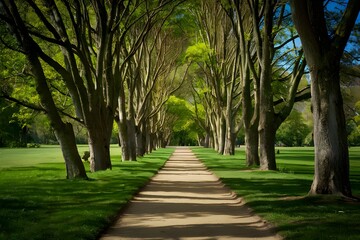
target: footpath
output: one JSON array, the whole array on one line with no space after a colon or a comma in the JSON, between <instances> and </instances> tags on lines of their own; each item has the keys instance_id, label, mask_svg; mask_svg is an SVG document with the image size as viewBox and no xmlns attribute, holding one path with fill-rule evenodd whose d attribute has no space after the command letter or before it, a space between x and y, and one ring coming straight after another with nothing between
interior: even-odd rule
<instances>
[{"instance_id":1,"label":"footpath","mask_svg":"<svg viewBox=\"0 0 360 240\"><path fill-rule=\"evenodd\" d=\"M182 148L178 147L165 165L144 189L134 198L115 224L108 229L100 239L105 240L148 239L167 239L171 240L200 239L214 240L221 239L260 239L265 240L282 239L261 218L253 214L236 195L224 186L196 157L189 148Z\"/></svg>"}]
</instances>

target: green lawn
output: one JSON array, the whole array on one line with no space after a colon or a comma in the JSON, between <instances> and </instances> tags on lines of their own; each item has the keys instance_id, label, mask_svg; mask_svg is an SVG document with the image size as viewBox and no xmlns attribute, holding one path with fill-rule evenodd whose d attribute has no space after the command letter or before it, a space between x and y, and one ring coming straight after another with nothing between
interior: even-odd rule
<instances>
[{"instance_id":1,"label":"green lawn","mask_svg":"<svg viewBox=\"0 0 360 240\"><path fill-rule=\"evenodd\" d=\"M165 162L174 150L173 148L160 149L140 159L136 162L120 162L120 149L116 146L112 146L111 152L112 154L113 170L102 171L95 173L88 173L90 181L80 180L71 181L65 179L65 167L61 157L61 152L58 146L42 146L41 148L27 149L0 149L0 240L45 239L96 239L101 230L105 228L114 218L135 192L149 180ZM79 146L80 153L87 150L87 146ZM87 170L89 165L85 163Z\"/></svg>"},{"instance_id":2,"label":"green lawn","mask_svg":"<svg viewBox=\"0 0 360 240\"><path fill-rule=\"evenodd\" d=\"M279 148L281 154L277 154L278 171L261 171L254 169L250 169L245 166L244 148L237 150L235 156L221 156L212 150L201 148L193 148L193 150L200 159L227 185L240 196L244 198L248 205L253 208L255 212L276 226L280 234L288 239L311 239L315 240L322 239L360 239L360 227L359 223L360 215L360 203L348 202L336 197L329 198L319 197L310 197L306 196L311 186L313 175L313 148ZM352 188L354 195L360 196L360 147L354 147L350 149L351 167L351 178Z\"/></svg>"}]
</instances>

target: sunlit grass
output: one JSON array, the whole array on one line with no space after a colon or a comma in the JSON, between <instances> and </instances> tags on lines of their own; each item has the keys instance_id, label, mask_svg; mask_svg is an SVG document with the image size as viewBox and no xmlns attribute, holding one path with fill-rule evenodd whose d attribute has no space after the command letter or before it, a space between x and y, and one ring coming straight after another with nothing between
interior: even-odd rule
<instances>
[{"instance_id":1,"label":"sunlit grass","mask_svg":"<svg viewBox=\"0 0 360 240\"><path fill-rule=\"evenodd\" d=\"M65 179L65 166L61 159L61 153L57 146L43 147L36 149L1 149L0 164L6 162L6 167L0 168L0 239L12 240L31 239L96 239L101 230L108 226L121 209L132 197L157 171L164 163L174 150L170 148L160 149L140 159L136 162L120 162L120 148L112 146L113 169L94 173L87 173L91 180L87 181L83 180L70 181ZM86 150L86 146L80 146L80 150ZM87 170L89 165L85 162Z\"/></svg>"},{"instance_id":2,"label":"sunlit grass","mask_svg":"<svg viewBox=\"0 0 360 240\"><path fill-rule=\"evenodd\" d=\"M313 148L303 148L277 148L281 152L276 155L277 161L278 171L260 171L254 168L248 168L245 164L245 157L243 148L238 149L235 156L220 156L211 149L197 148L193 149L197 156L227 185L240 196L244 198L248 205L254 209L254 211L276 226L279 233L288 239L360 239L360 228L357 219L360 219L360 203L349 202L337 197L323 198L325 197L308 197L307 194L310 188L313 177L314 160ZM350 148L351 170L351 178L352 188L354 195L360 196L360 147Z\"/></svg>"}]
</instances>

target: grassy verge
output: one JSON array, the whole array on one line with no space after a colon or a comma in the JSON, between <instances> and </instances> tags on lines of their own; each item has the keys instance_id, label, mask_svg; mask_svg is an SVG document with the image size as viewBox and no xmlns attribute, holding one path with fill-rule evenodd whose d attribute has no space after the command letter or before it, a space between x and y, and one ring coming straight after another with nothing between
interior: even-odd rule
<instances>
[{"instance_id":1,"label":"grassy verge","mask_svg":"<svg viewBox=\"0 0 360 240\"><path fill-rule=\"evenodd\" d=\"M280 154L277 155L278 171L261 171L254 169L250 169L245 166L245 158L243 149L237 150L236 156L221 156L212 150L201 148L194 148L193 150L200 159L227 185L240 196L242 196L249 206L258 214L276 226L279 233L287 239L352 239L360 239L360 229L358 219L360 219L360 204L352 202L345 201L336 197L327 198L323 197L310 197L306 196L311 186L313 175L313 148L280 148ZM350 149L351 167L351 178L352 188L354 195L360 196L360 147L355 147Z\"/></svg>"},{"instance_id":2,"label":"grassy verge","mask_svg":"<svg viewBox=\"0 0 360 240\"><path fill-rule=\"evenodd\" d=\"M0 166L3 162L7 167L0 168L0 239L10 240L33 239L95 239L101 230L105 228L114 218L120 210L132 197L166 161L174 149L160 149L140 159L136 162L120 162L120 151L113 147L112 152L113 170L103 171L95 173L87 173L91 180L87 181L82 180L70 181L65 179L64 163L60 161L61 155L59 147L42 147L38 149L0 149Z\"/></svg>"}]
</instances>

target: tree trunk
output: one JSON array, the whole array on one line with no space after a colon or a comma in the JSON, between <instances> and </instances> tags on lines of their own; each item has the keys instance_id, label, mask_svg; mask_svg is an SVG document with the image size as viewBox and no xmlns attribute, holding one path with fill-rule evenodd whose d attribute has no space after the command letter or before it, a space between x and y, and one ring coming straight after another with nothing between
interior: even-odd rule
<instances>
[{"instance_id":1,"label":"tree trunk","mask_svg":"<svg viewBox=\"0 0 360 240\"><path fill-rule=\"evenodd\" d=\"M271 69L263 69L261 78L260 83L260 94L259 117L259 122L258 131L259 135L260 155L260 170L276 170L275 149L275 139L276 129L274 125L275 118L273 104L273 96L271 86Z\"/></svg>"},{"instance_id":2,"label":"tree trunk","mask_svg":"<svg viewBox=\"0 0 360 240\"><path fill-rule=\"evenodd\" d=\"M219 117L218 115L217 125L218 133L218 141L219 145L218 146L218 153L223 155L224 153L225 146L226 128L225 120L222 118L221 113Z\"/></svg>"},{"instance_id":3,"label":"tree trunk","mask_svg":"<svg viewBox=\"0 0 360 240\"><path fill-rule=\"evenodd\" d=\"M137 150L136 141L136 131L135 120L132 118L127 120L127 131L129 142L129 160L132 161L136 161L136 148Z\"/></svg>"},{"instance_id":4,"label":"tree trunk","mask_svg":"<svg viewBox=\"0 0 360 240\"><path fill-rule=\"evenodd\" d=\"M204 146L205 148L209 148L210 146L210 140L211 142L210 137L210 133L211 135L210 130L207 130L205 136L204 142Z\"/></svg>"},{"instance_id":5,"label":"tree trunk","mask_svg":"<svg viewBox=\"0 0 360 240\"><path fill-rule=\"evenodd\" d=\"M61 147L62 152L65 162L66 167L67 179L87 179L87 177L84 166L79 155L75 140L75 136L72 125L69 123L64 123L61 128L55 128L55 135Z\"/></svg>"},{"instance_id":6,"label":"tree trunk","mask_svg":"<svg viewBox=\"0 0 360 240\"><path fill-rule=\"evenodd\" d=\"M246 150L245 148L246 154L246 164L247 166L260 165L259 154L258 148L259 144L258 132L257 125L246 128L245 129L245 144Z\"/></svg>"},{"instance_id":7,"label":"tree trunk","mask_svg":"<svg viewBox=\"0 0 360 240\"><path fill-rule=\"evenodd\" d=\"M360 10L360 2L357 0L349 0L346 8L335 32L334 36L329 36L324 14L324 7L322 3L317 1L291 0L291 9L294 23L302 42L306 60L310 69L311 79L311 89L314 125L315 165L315 170L314 179L311 187L310 194L338 194L352 197L349 175L349 157L347 141L345 118L342 98L340 90L340 79L339 75L340 63L345 47L355 23Z\"/></svg>"},{"instance_id":8,"label":"tree trunk","mask_svg":"<svg viewBox=\"0 0 360 240\"><path fill-rule=\"evenodd\" d=\"M89 143L90 157L90 170L93 172L101 170L111 169L112 168L110 156L110 145L111 131L109 135L108 130L104 129L100 126L99 126L95 128L93 127L89 127L88 130L89 137L88 139ZM104 128L106 124L103 124Z\"/></svg>"},{"instance_id":9,"label":"tree trunk","mask_svg":"<svg viewBox=\"0 0 360 240\"><path fill-rule=\"evenodd\" d=\"M129 148L127 130L127 124L119 120L115 121L118 125L118 134L120 142L121 150L122 161L128 161L129 159L130 154L128 148Z\"/></svg>"},{"instance_id":10,"label":"tree trunk","mask_svg":"<svg viewBox=\"0 0 360 240\"><path fill-rule=\"evenodd\" d=\"M22 43L30 66L30 70L34 77L35 78L36 90L39 95L41 103L44 108L52 126L54 128L56 137L60 144L65 162L67 175L67 179L88 179L76 145L75 136L72 125L69 123L64 123L59 114L49 88L47 82L43 69L36 52L36 44L30 37L25 27L20 19L20 32L22 39L18 39L19 43ZM17 12L16 16L19 16Z\"/></svg>"},{"instance_id":11,"label":"tree trunk","mask_svg":"<svg viewBox=\"0 0 360 240\"><path fill-rule=\"evenodd\" d=\"M145 126L145 124L141 123L140 122L140 126L137 127L136 138L136 152L137 156L144 156L146 152L146 137L144 133L146 131Z\"/></svg>"},{"instance_id":12,"label":"tree trunk","mask_svg":"<svg viewBox=\"0 0 360 240\"><path fill-rule=\"evenodd\" d=\"M229 113L226 119L226 125L225 142L223 155L234 155L235 153L235 142L233 130L234 130L233 122L231 118L231 113Z\"/></svg>"},{"instance_id":13,"label":"tree trunk","mask_svg":"<svg viewBox=\"0 0 360 240\"><path fill-rule=\"evenodd\" d=\"M274 129L270 126L266 124L264 128L260 128L259 132L260 144L260 169L263 170L275 170L277 169L276 165L275 154L275 133Z\"/></svg>"},{"instance_id":14,"label":"tree trunk","mask_svg":"<svg viewBox=\"0 0 360 240\"><path fill-rule=\"evenodd\" d=\"M312 100L314 124L315 163L315 173L313 182L311 187L310 194L339 194L347 196L352 196L349 178L349 157L347 141L346 128L343 106L343 102L340 89L340 83L339 70L334 63L327 64L326 68L311 72L312 82Z\"/></svg>"},{"instance_id":15,"label":"tree trunk","mask_svg":"<svg viewBox=\"0 0 360 240\"><path fill-rule=\"evenodd\" d=\"M131 160L136 161L136 150L135 127L135 120L130 116L131 120L128 120L127 116L126 107L126 96L123 88L121 88L120 91L118 101L119 110L118 113L119 113L118 118L116 121L118 125L119 132L119 136L121 144L122 161L127 161Z\"/></svg>"},{"instance_id":16,"label":"tree trunk","mask_svg":"<svg viewBox=\"0 0 360 240\"><path fill-rule=\"evenodd\" d=\"M276 135L275 117L273 105L273 97L271 85L271 67L269 66L264 68L261 75L262 75L260 82L260 94L259 117L259 124L258 131L259 129L260 157L260 168L263 170L276 170L275 149L275 133Z\"/></svg>"},{"instance_id":17,"label":"tree trunk","mask_svg":"<svg viewBox=\"0 0 360 240\"><path fill-rule=\"evenodd\" d=\"M271 62L272 58L271 49L273 49L272 36L273 7L272 0L266 0L264 8L264 26L262 44L262 48L261 68L260 80L259 122L260 156L260 168L263 170L276 170L275 151L275 134L276 130L274 123L275 118L273 104L273 96L271 83L272 79L272 67Z\"/></svg>"}]
</instances>

